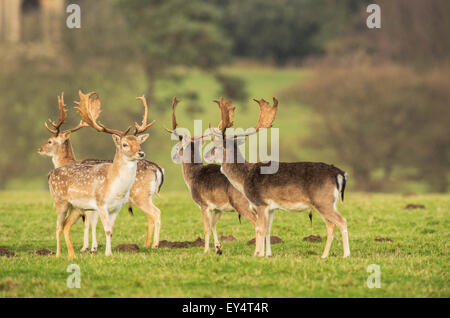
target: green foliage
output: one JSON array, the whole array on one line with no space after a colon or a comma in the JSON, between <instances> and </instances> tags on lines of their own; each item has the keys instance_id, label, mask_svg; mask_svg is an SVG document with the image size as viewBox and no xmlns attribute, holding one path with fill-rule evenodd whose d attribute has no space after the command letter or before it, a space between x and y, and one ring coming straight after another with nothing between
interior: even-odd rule
<instances>
[{"instance_id":1,"label":"green foliage","mask_svg":"<svg viewBox=\"0 0 450 318\"><path fill-rule=\"evenodd\" d=\"M196 66L207 69L216 67L228 58L228 50L229 42L222 34L217 22L220 17L220 12L207 1L201 0L186 1L180 0L154 0L148 1L130 0L117 0L119 6L126 18L132 35L140 49L141 57L147 66L156 70L177 65L183 65Z\"/></svg>"},{"instance_id":2,"label":"green foliage","mask_svg":"<svg viewBox=\"0 0 450 318\"><path fill-rule=\"evenodd\" d=\"M138 49L138 56L146 73L147 85L147 96L153 96L154 81L160 76L164 75L166 70L175 66L182 66L197 67L210 70L215 68L229 59L229 52L230 42L223 34L218 24L220 13L212 4L204 0L194 0L190 1L178 0L154 0L148 1L130 0L117 0L118 5L126 19L130 34Z\"/></svg>"},{"instance_id":3,"label":"green foliage","mask_svg":"<svg viewBox=\"0 0 450 318\"><path fill-rule=\"evenodd\" d=\"M361 189L380 190L384 184L372 182L372 173L378 169L383 169L386 180L390 178L395 168L413 167L414 171L410 174L430 183L432 191L446 192L448 184L449 151L445 144L450 144L449 136L445 131L448 127L448 112L449 94L446 88L449 82L448 72L438 70L432 74L418 74L412 70L389 63L375 64L362 60L358 60L352 64L337 65L324 63L318 67L314 78L307 82L294 86L286 92L287 97L310 104L312 108L320 117L315 128L311 130L310 144L318 148L331 147L334 151L337 160L350 168Z\"/></svg>"},{"instance_id":4,"label":"green foliage","mask_svg":"<svg viewBox=\"0 0 450 318\"><path fill-rule=\"evenodd\" d=\"M247 245L247 241L254 237L254 230L249 222L244 219L240 225L236 213L224 213L217 227L219 235L233 235L238 241L222 243L224 255L204 254L202 246L183 249L152 249L143 247L147 227L145 214L137 208L133 217L125 209L120 212L114 227L113 247L122 244L138 244L141 250L136 254L121 252L109 257L104 256L105 237L100 223L97 228L99 251L96 255L78 253L82 242L82 225L80 221L73 227L71 236L77 255L75 259L68 259L63 239L62 248L63 256L57 260L54 256L35 256L28 253L45 248L52 251L56 249L54 221L56 217L49 194L37 192L1 192L0 197L0 244L15 252L18 257L0 257L0 297L304 297L449 297L448 263L450 199L449 195L430 195L410 197L383 195L349 194L344 205L339 205L339 210L347 219L349 226L351 256L343 260L340 234L336 233L329 258L323 261L320 257L326 242L314 243L303 241L303 237L315 234L326 237L326 228L320 217L314 212L312 229L306 213L275 212L272 234L280 237L284 243L272 245L273 258L252 258L254 245ZM188 191L169 193L163 189L160 198L154 199L162 212L161 240L191 241L204 236L201 212L189 197ZM66 270L69 264L79 264L81 272L81 289L70 289L65 286L69 274ZM369 274L366 267L371 264L379 264L381 271L381 288L369 289L366 284ZM407 203L425 204L426 209L403 210ZM393 242L375 242L377 236L392 238Z\"/></svg>"},{"instance_id":5,"label":"green foliage","mask_svg":"<svg viewBox=\"0 0 450 318\"><path fill-rule=\"evenodd\" d=\"M217 0L224 10L222 24L224 29L233 41L233 50L235 55L261 59L271 59L281 65L293 59L298 60L312 54L323 52L323 48L326 41L343 32L348 26L348 21L356 11L360 9L363 2L350 0L345 1L307 0L251 0L247 1L231 0L225 1Z\"/></svg>"},{"instance_id":6,"label":"green foliage","mask_svg":"<svg viewBox=\"0 0 450 318\"><path fill-rule=\"evenodd\" d=\"M215 77L217 81L221 84L222 90L219 94L235 101L242 102L246 101L248 99L248 95L245 88L245 83L242 78L222 73L217 73Z\"/></svg>"}]
</instances>

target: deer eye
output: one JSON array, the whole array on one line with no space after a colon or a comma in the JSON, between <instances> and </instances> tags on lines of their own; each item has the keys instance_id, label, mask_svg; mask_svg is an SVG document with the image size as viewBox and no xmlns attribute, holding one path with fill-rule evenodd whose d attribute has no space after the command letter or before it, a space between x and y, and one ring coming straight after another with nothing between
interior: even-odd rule
<instances>
[{"instance_id":1,"label":"deer eye","mask_svg":"<svg viewBox=\"0 0 450 318\"><path fill-rule=\"evenodd\" d=\"M128 144L124 143L123 142L123 147L128 147Z\"/></svg>"},{"instance_id":2,"label":"deer eye","mask_svg":"<svg viewBox=\"0 0 450 318\"><path fill-rule=\"evenodd\" d=\"M53 142L50 140L49 139L48 144L51 144Z\"/></svg>"}]
</instances>

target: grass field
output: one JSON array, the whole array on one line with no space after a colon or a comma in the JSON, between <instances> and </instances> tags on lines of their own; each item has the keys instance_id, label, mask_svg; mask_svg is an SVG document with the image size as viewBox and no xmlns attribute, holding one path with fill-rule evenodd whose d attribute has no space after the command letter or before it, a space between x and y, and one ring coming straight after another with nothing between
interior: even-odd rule
<instances>
[{"instance_id":1,"label":"grass field","mask_svg":"<svg viewBox=\"0 0 450 318\"><path fill-rule=\"evenodd\" d=\"M56 245L54 237L56 216L48 192L0 192L0 245L16 253L18 257L0 257L0 297L450 297L448 248L450 237L450 195L419 195L407 197L397 195L348 193L344 204L338 208L347 219L349 227L351 258L342 259L342 247L339 234L332 245L330 258L324 260L320 258L325 242L314 243L303 241L303 237L313 234L326 235L325 225L318 215L314 212L312 228L306 213L276 212L272 234L281 237L284 242L272 246L273 258L252 258L253 247L246 242L253 237L253 228L245 219L240 225L235 213L224 214L218 225L219 234L236 236L237 242L223 242L223 255L204 254L201 247L178 249L161 248L156 250L143 248L147 220L137 208L133 217L123 210L117 220L112 244L137 243L141 248L138 253L116 253L111 257L104 257L104 234L100 223L98 227L99 254L94 255L78 253L82 242L82 228L80 220L73 228L72 237L77 253L77 258L69 259L63 243L64 257L30 255L30 252L45 248L55 252ZM203 237L203 227L199 209L190 199L187 191L163 192L156 202L163 212L161 239L172 241L195 240L198 236ZM68 264L78 264L81 270L81 289L66 288L66 279L71 274L66 271ZM381 268L381 288L367 288L366 281L369 276L367 266L375 263ZM404 210L407 203L424 204L426 209ZM375 242L377 236L389 238L394 242Z\"/></svg>"}]
</instances>

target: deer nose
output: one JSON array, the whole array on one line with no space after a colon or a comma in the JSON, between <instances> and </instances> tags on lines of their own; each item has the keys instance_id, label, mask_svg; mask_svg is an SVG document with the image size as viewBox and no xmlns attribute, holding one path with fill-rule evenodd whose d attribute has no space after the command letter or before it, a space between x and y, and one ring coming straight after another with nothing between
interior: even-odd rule
<instances>
[{"instance_id":1,"label":"deer nose","mask_svg":"<svg viewBox=\"0 0 450 318\"><path fill-rule=\"evenodd\" d=\"M140 158L144 158L145 157L145 153L142 151L141 150L138 154L138 155Z\"/></svg>"}]
</instances>

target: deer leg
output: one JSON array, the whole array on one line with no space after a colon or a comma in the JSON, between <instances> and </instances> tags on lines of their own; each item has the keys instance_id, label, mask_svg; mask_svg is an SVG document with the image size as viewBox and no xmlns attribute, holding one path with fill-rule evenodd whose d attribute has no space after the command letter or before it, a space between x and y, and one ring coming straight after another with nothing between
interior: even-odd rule
<instances>
[{"instance_id":1,"label":"deer leg","mask_svg":"<svg viewBox=\"0 0 450 318\"><path fill-rule=\"evenodd\" d=\"M112 237L115 221L116 219L120 210L116 210L118 211L114 211L113 213L109 213L109 220L111 228L111 235Z\"/></svg>"},{"instance_id":2,"label":"deer leg","mask_svg":"<svg viewBox=\"0 0 450 318\"><path fill-rule=\"evenodd\" d=\"M109 221L108 212L106 208L102 206L99 210L100 218L104 228L106 239L106 244L105 255L108 256L112 255L111 245L112 231L111 226Z\"/></svg>"},{"instance_id":3,"label":"deer leg","mask_svg":"<svg viewBox=\"0 0 450 318\"><path fill-rule=\"evenodd\" d=\"M91 224L92 242L91 249L91 253L93 253L97 252L98 244L96 237L96 229L99 216L99 213L96 211L94 211L89 213L89 216Z\"/></svg>"},{"instance_id":4,"label":"deer leg","mask_svg":"<svg viewBox=\"0 0 450 318\"><path fill-rule=\"evenodd\" d=\"M146 214L148 222L148 226L146 240L144 246L147 247L150 245L150 242L153 230L154 224L154 219L152 214L146 212Z\"/></svg>"},{"instance_id":5,"label":"deer leg","mask_svg":"<svg viewBox=\"0 0 450 318\"><path fill-rule=\"evenodd\" d=\"M343 244L344 253L343 258L350 256L349 242L348 239L347 223L346 219L332 206L332 207L324 209L318 209L322 216L330 222L338 226L341 232ZM330 244L331 246L331 241Z\"/></svg>"},{"instance_id":6,"label":"deer leg","mask_svg":"<svg viewBox=\"0 0 450 318\"><path fill-rule=\"evenodd\" d=\"M71 242L70 235L70 231L72 226L78 219L81 216L78 210L73 209L69 209L69 214L65 221L63 230L66 243L68 251L69 257L74 257L76 256Z\"/></svg>"},{"instance_id":7,"label":"deer leg","mask_svg":"<svg viewBox=\"0 0 450 318\"><path fill-rule=\"evenodd\" d=\"M159 208L158 208L151 202L152 209L154 214L154 234L153 239L152 248L158 248L159 246L159 242L161 223L161 212Z\"/></svg>"},{"instance_id":8,"label":"deer leg","mask_svg":"<svg viewBox=\"0 0 450 318\"><path fill-rule=\"evenodd\" d=\"M212 231L213 233L215 248L216 253L220 255L222 254L221 247L217 233L216 229L216 225L220 218L222 214L221 210L217 212L214 212L212 213L211 224Z\"/></svg>"},{"instance_id":9,"label":"deer leg","mask_svg":"<svg viewBox=\"0 0 450 318\"><path fill-rule=\"evenodd\" d=\"M209 251L209 247L210 231L210 211L209 207L203 207L202 209L204 228L205 240L205 244L204 251L205 253Z\"/></svg>"},{"instance_id":10,"label":"deer leg","mask_svg":"<svg viewBox=\"0 0 450 318\"><path fill-rule=\"evenodd\" d=\"M56 233L57 246L56 257L57 257L61 256L61 245L60 243L61 239L61 235L63 231L64 223L67 213L69 207L68 202L61 202L59 203L55 202L55 207L57 212Z\"/></svg>"},{"instance_id":11,"label":"deer leg","mask_svg":"<svg viewBox=\"0 0 450 318\"><path fill-rule=\"evenodd\" d=\"M333 235L335 228L335 224L331 222L324 218L325 224L326 222L327 232L327 239L324 251L321 257L324 258L328 257L328 256L332 242L334 238L334 233Z\"/></svg>"},{"instance_id":12,"label":"deer leg","mask_svg":"<svg viewBox=\"0 0 450 318\"><path fill-rule=\"evenodd\" d=\"M147 202L147 199L143 200L137 200L139 201L134 203L139 206L143 210L147 217L148 223L146 240L144 246L147 247L150 245L153 229L154 229L152 248L158 248L159 244L159 240L161 220L161 212L153 203L151 197Z\"/></svg>"},{"instance_id":13,"label":"deer leg","mask_svg":"<svg viewBox=\"0 0 450 318\"><path fill-rule=\"evenodd\" d=\"M147 237L146 246L148 246L150 242L151 237L153 228L154 228L154 232L153 239L152 248L158 248L159 244L159 240L161 223L161 212L153 203L150 198L149 207L149 211L148 218L150 215ZM150 221L150 217L151 219L151 224Z\"/></svg>"},{"instance_id":14,"label":"deer leg","mask_svg":"<svg viewBox=\"0 0 450 318\"><path fill-rule=\"evenodd\" d=\"M81 248L80 252L84 252L88 250L89 246L89 235L90 217L90 213L84 213L84 230L83 245L82 250Z\"/></svg>"},{"instance_id":15,"label":"deer leg","mask_svg":"<svg viewBox=\"0 0 450 318\"><path fill-rule=\"evenodd\" d=\"M271 247L270 237L271 229L275 211L271 210L273 211L267 211L267 218L266 233L265 237L266 251L266 257L268 257L272 256Z\"/></svg>"},{"instance_id":16,"label":"deer leg","mask_svg":"<svg viewBox=\"0 0 450 318\"><path fill-rule=\"evenodd\" d=\"M266 206L258 206L257 209L256 233L255 244L255 251L254 255L256 256L263 257L264 255L264 246L266 227L267 220L266 219L266 210L269 208Z\"/></svg>"}]
</instances>

